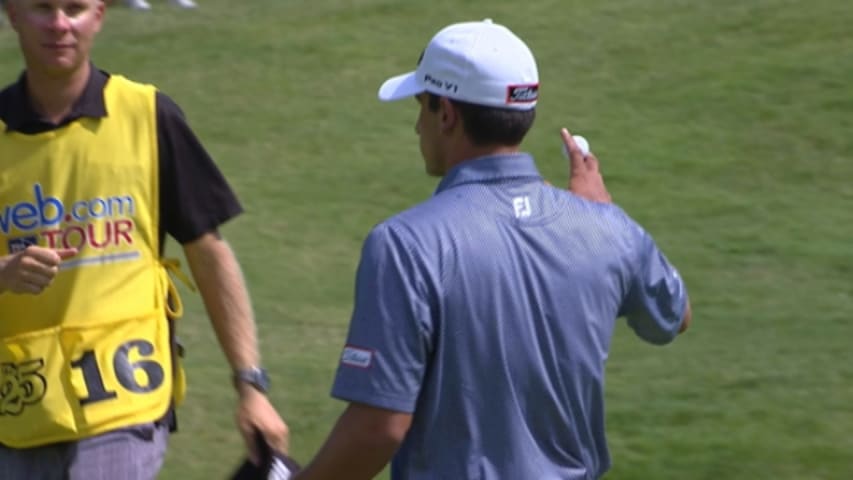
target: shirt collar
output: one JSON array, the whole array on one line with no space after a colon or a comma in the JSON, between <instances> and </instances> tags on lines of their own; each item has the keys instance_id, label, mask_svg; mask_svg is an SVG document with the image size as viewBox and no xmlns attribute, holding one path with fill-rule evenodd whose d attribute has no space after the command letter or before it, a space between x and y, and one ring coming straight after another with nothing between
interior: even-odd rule
<instances>
[{"instance_id":1,"label":"shirt collar","mask_svg":"<svg viewBox=\"0 0 853 480\"><path fill-rule=\"evenodd\" d=\"M90 65L90 74L84 89L79 98L75 101L69 114L56 125L47 122L35 111L30 100L26 82L26 72L22 73L16 83L11 86L10 108L5 114L6 131L17 131L21 132L51 130L68 124L82 117L101 118L107 116L107 112L103 94L104 89L109 78L109 74L96 68L94 65Z\"/></svg>"},{"instance_id":2,"label":"shirt collar","mask_svg":"<svg viewBox=\"0 0 853 480\"><path fill-rule=\"evenodd\" d=\"M505 154L484 156L462 162L451 169L440 182L436 190L436 194L460 185L471 183L490 183L507 180L526 178L533 180L541 180L542 178L530 154L520 152L513 154Z\"/></svg>"}]
</instances>

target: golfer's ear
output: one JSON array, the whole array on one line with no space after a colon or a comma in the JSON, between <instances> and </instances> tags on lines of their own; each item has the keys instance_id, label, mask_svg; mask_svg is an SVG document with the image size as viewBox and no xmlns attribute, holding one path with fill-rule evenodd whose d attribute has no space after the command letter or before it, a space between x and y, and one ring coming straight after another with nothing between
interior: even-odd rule
<instances>
[{"instance_id":1,"label":"golfer's ear","mask_svg":"<svg viewBox=\"0 0 853 480\"><path fill-rule=\"evenodd\" d=\"M440 97L439 112L442 132L448 132L452 130L460 120L459 112L453 103L446 97Z\"/></svg>"}]
</instances>

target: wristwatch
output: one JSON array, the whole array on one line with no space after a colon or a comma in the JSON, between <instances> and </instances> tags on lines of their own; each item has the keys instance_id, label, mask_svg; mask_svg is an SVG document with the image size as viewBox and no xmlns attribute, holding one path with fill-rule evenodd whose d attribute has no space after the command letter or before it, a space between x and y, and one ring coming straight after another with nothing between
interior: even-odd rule
<instances>
[{"instance_id":1,"label":"wristwatch","mask_svg":"<svg viewBox=\"0 0 853 480\"><path fill-rule=\"evenodd\" d=\"M267 393L270 386L270 380L266 370L260 367L250 367L248 368L235 370L233 379L236 388L241 383L246 383L262 393Z\"/></svg>"}]
</instances>

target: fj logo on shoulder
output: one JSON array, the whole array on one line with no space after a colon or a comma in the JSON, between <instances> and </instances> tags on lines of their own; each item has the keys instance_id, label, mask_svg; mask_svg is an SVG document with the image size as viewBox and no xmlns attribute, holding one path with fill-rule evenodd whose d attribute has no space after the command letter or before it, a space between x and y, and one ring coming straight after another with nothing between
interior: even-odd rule
<instances>
[{"instance_id":1,"label":"fj logo on shoulder","mask_svg":"<svg viewBox=\"0 0 853 480\"><path fill-rule=\"evenodd\" d=\"M373 351L352 346L346 346L343 351L341 357L341 364L353 367L362 368L369 368L372 363Z\"/></svg>"},{"instance_id":2,"label":"fj logo on shoulder","mask_svg":"<svg viewBox=\"0 0 853 480\"><path fill-rule=\"evenodd\" d=\"M517 218L526 218L531 216L532 210L530 200L528 196L521 196L513 198L513 204L515 216Z\"/></svg>"}]
</instances>

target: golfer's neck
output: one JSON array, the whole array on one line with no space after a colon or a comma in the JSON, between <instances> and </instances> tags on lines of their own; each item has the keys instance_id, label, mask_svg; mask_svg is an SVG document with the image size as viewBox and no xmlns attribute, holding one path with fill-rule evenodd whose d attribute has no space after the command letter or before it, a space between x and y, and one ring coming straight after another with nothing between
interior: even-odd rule
<instances>
[{"instance_id":1,"label":"golfer's neck","mask_svg":"<svg viewBox=\"0 0 853 480\"><path fill-rule=\"evenodd\" d=\"M36 68L28 68L26 78L29 97L33 108L43 119L55 124L62 120L71 110L74 104L81 96L88 81L91 69L90 62L84 62L80 67L69 72L60 74L52 74Z\"/></svg>"}]
</instances>

